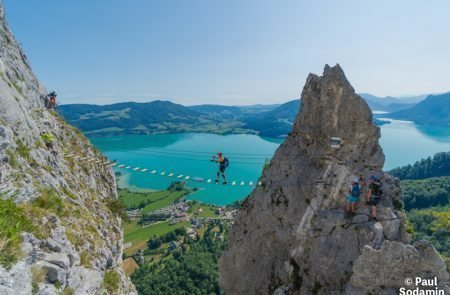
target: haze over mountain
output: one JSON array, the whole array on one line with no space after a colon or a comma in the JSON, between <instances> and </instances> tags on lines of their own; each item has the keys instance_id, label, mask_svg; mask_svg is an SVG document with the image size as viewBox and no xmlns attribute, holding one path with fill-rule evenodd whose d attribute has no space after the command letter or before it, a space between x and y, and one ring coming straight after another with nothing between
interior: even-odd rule
<instances>
[{"instance_id":1,"label":"haze over mountain","mask_svg":"<svg viewBox=\"0 0 450 295\"><path fill-rule=\"evenodd\" d=\"M401 98L389 96L385 97L380 97L367 93L360 93L359 95L365 99L372 111L378 111L393 112L413 107L416 104L424 99L428 95L423 95L407 97L401 97Z\"/></svg>"},{"instance_id":2,"label":"haze over mountain","mask_svg":"<svg viewBox=\"0 0 450 295\"><path fill-rule=\"evenodd\" d=\"M429 95L427 98L411 108L388 114L384 115L390 118L413 121L418 124L424 125L445 126L450 126L450 92L444 94L438 95Z\"/></svg>"}]
</instances>

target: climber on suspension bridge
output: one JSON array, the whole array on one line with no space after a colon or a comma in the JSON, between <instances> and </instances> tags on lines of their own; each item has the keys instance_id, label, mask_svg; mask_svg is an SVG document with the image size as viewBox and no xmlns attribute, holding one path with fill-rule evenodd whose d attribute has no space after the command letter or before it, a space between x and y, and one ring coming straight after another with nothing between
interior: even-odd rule
<instances>
[{"instance_id":1,"label":"climber on suspension bridge","mask_svg":"<svg viewBox=\"0 0 450 295\"><path fill-rule=\"evenodd\" d=\"M46 97L46 105L47 109L52 109L56 110L56 99L57 95L56 90L52 90Z\"/></svg>"},{"instance_id":2,"label":"climber on suspension bridge","mask_svg":"<svg viewBox=\"0 0 450 295\"><path fill-rule=\"evenodd\" d=\"M213 155L213 159L211 161L219 164L219 168L217 172L217 178L215 181L215 183L219 183L220 177L221 174L222 176L224 181L223 182L224 185L227 184L227 180L226 178L225 171L229 164L229 160L225 157L223 155L220 151L217 155L217 157Z\"/></svg>"}]
</instances>

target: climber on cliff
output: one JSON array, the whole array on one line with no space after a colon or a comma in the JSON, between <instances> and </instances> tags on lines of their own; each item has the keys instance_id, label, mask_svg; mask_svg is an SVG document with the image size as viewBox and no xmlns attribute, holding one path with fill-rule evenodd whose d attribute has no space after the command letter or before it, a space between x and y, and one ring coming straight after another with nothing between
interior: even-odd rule
<instances>
[{"instance_id":1,"label":"climber on cliff","mask_svg":"<svg viewBox=\"0 0 450 295\"><path fill-rule=\"evenodd\" d=\"M225 170L228 166L229 164L229 160L225 157L222 156L224 155L220 152L216 155L219 157L213 156L213 158L211 161L219 164L219 168L217 172L217 178L215 181L216 185L218 183L220 178L220 174L221 174L224 180L223 185L227 184L227 180L225 174Z\"/></svg>"},{"instance_id":2,"label":"climber on cliff","mask_svg":"<svg viewBox=\"0 0 450 295\"><path fill-rule=\"evenodd\" d=\"M56 99L57 95L56 90L52 90L46 97L46 105L48 109L52 109L56 110Z\"/></svg>"},{"instance_id":3,"label":"climber on cliff","mask_svg":"<svg viewBox=\"0 0 450 295\"><path fill-rule=\"evenodd\" d=\"M369 180L369 187L367 195L368 202L367 202L371 207L371 218L375 220L377 219L376 213L376 207L379 203L381 199L382 192L381 187L381 181L375 176L371 176Z\"/></svg>"},{"instance_id":4,"label":"climber on cliff","mask_svg":"<svg viewBox=\"0 0 450 295\"><path fill-rule=\"evenodd\" d=\"M41 132L41 139L45 144L47 148L51 150L52 153L56 154L56 150L55 152L54 147L55 138L53 134L46 132Z\"/></svg>"},{"instance_id":5,"label":"climber on cliff","mask_svg":"<svg viewBox=\"0 0 450 295\"><path fill-rule=\"evenodd\" d=\"M354 215L355 213L355 205L359 202L360 192L359 178L356 178L352 180L352 184L350 188L349 189L349 194L347 197L346 213L350 215Z\"/></svg>"}]
</instances>

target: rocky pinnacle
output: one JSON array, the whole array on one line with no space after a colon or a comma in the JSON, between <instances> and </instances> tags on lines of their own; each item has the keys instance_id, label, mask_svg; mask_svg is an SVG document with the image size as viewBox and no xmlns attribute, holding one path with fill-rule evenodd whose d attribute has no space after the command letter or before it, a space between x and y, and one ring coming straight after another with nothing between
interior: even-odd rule
<instances>
[{"instance_id":1,"label":"rocky pinnacle","mask_svg":"<svg viewBox=\"0 0 450 295\"><path fill-rule=\"evenodd\" d=\"M227 249L220 259L220 284L226 294L371 294L394 294L404 283L405 276L436 276L442 287L447 278L446 266L430 243L422 242L418 245L409 245L410 239L406 233L400 185L398 180L383 172L384 154L379 143L380 131L372 122L372 114L367 104L353 89L340 66L330 67L326 65L322 76L309 74L301 96L301 110L287 139L277 150L269 166L264 169L261 181L265 184L255 189L243 203L231 231ZM365 195L361 197L356 214L351 218L344 218L345 199L352 179L361 175L366 179L374 174L383 180L383 196L378 208L378 222L369 220L369 207L365 204ZM396 262L383 263L386 258Z\"/></svg>"}]
</instances>

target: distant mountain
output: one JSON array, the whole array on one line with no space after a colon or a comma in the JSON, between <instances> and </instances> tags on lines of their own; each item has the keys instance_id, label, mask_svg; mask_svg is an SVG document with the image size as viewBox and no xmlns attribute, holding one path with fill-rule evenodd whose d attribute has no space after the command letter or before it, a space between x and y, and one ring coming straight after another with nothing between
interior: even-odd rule
<instances>
[{"instance_id":1,"label":"distant mountain","mask_svg":"<svg viewBox=\"0 0 450 295\"><path fill-rule=\"evenodd\" d=\"M220 118L232 119L236 119L241 118L244 114L243 110L241 108L234 106L212 105L210 105L206 104L208 105L203 105L191 106L187 107L188 109L193 110L200 113Z\"/></svg>"},{"instance_id":2,"label":"distant mountain","mask_svg":"<svg viewBox=\"0 0 450 295\"><path fill-rule=\"evenodd\" d=\"M191 106L185 106L167 101L155 101L144 103L127 102L101 106L84 104L61 105L58 110L62 116L89 136L105 136L125 134L141 134L187 132L205 132L221 134L240 133L248 133L271 137L285 137L290 131L294 120L300 108L300 100L296 99L283 104L269 105L235 106L213 105L214 104ZM376 125L381 125L388 122L375 120Z\"/></svg>"},{"instance_id":3,"label":"distant mountain","mask_svg":"<svg viewBox=\"0 0 450 295\"><path fill-rule=\"evenodd\" d=\"M188 108L205 114L216 116L223 118L234 119L239 119L243 117L266 112L271 111L275 109L280 106L280 104L266 105L262 105L236 106L230 106L218 105L206 104L204 105L188 106Z\"/></svg>"},{"instance_id":4,"label":"distant mountain","mask_svg":"<svg viewBox=\"0 0 450 295\"><path fill-rule=\"evenodd\" d=\"M419 103L413 107L409 109L391 113L383 115L386 117L397 119L413 121L418 124L425 125L446 126L450 126L450 92L444 94L438 95L430 95L424 100Z\"/></svg>"},{"instance_id":5,"label":"distant mountain","mask_svg":"<svg viewBox=\"0 0 450 295\"><path fill-rule=\"evenodd\" d=\"M260 131L260 135L264 136L273 137L278 137L287 135L291 130L294 119L295 120L296 116L300 109L300 100L296 99L283 104L279 106L275 109L268 112L266 112L247 117L243 121L246 123L245 128L252 129Z\"/></svg>"},{"instance_id":6,"label":"distant mountain","mask_svg":"<svg viewBox=\"0 0 450 295\"><path fill-rule=\"evenodd\" d=\"M371 94L365 93L358 94L365 99L372 111L378 111L393 112L402 110L407 109L412 107L416 104L424 99L428 95L423 95L407 97L403 97L399 98L390 96L384 97L378 97Z\"/></svg>"},{"instance_id":7,"label":"distant mountain","mask_svg":"<svg viewBox=\"0 0 450 295\"><path fill-rule=\"evenodd\" d=\"M191 132L209 132L226 133L233 132L235 129L244 132L238 128L244 123L236 122L225 122L224 119L213 115L206 115L203 113L187 107L167 101L158 101L160 100L146 103L138 103L132 102L120 103L102 106L81 104L63 105L59 107L59 112L71 123L89 135L105 135L122 134L145 133Z\"/></svg>"}]
</instances>

